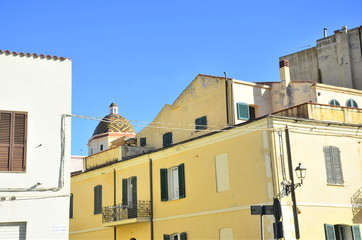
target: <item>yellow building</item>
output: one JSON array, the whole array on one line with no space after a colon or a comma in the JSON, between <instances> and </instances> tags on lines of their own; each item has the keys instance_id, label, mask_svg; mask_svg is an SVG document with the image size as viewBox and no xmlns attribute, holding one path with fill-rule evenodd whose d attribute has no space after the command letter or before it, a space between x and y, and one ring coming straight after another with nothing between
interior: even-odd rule
<instances>
[{"instance_id":1,"label":"yellow building","mask_svg":"<svg viewBox=\"0 0 362 240\"><path fill-rule=\"evenodd\" d=\"M116 151L118 156L121 148L113 148L88 157L93 159L92 164L86 166L86 171L72 177L73 210L70 222L70 239L260 239L260 216L251 215L250 206L273 205L273 198L279 197L281 205L282 215L281 221L285 239L295 239L298 229L301 239L359 239L361 219L359 193L362 185L361 150L361 109L315 104L305 104L276 114L263 117L217 132L210 133L135 157L120 158L115 161L104 161ZM300 162L307 167L307 174L302 186L295 189L295 205L289 192L294 190L289 183L294 177L294 185L300 182L294 171ZM266 239L273 239L273 225L275 218L271 215L265 215L263 233Z\"/></svg>"},{"instance_id":2,"label":"yellow building","mask_svg":"<svg viewBox=\"0 0 362 240\"><path fill-rule=\"evenodd\" d=\"M290 81L288 61L280 61L280 82L259 82L253 83L229 78L212 76L199 74L180 95L172 104L166 104L151 123L137 134L138 145L157 149L186 140L251 120L308 102L320 104L341 106L358 108L356 107L362 106L362 91L354 89L333 86L311 81Z\"/></svg>"},{"instance_id":3,"label":"yellow building","mask_svg":"<svg viewBox=\"0 0 362 240\"><path fill-rule=\"evenodd\" d=\"M362 221L362 194L361 137L362 109L357 107L362 104L362 91L332 86L308 81L294 82L289 79L288 62L282 61L280 65L281 82L250 83L232 79L199 74L172 105L165 105L153 122L137 134L137 142L130 134L131 124L120 116L105 121L101 130L88 141L93 154L85 158L85 171L72 176L72 207L70 223L70 239L152 239L178 240L193 239L260 239L262 233L266 239L282 238L287 239L325 239L329 240L350 239L360 240L360 225ZM307 169L306 178L298 178L297 173L305 172L304 165ZM110 107L110 116L115 111L113 103ZM118 139L110 138L118 134L123 137Z\"/></svg>"}]
</instances>

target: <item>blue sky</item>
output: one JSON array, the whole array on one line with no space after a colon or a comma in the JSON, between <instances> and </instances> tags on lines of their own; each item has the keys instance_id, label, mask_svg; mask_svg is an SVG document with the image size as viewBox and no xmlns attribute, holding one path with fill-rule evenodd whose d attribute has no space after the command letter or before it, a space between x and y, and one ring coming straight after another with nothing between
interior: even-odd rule
<instances>
[{"instance_id":1,"label":"blue sky","mask_svg":"<svg viewBox=\"0 0 362 240\"><path fill-rule=\"evenodd\" d=\"M228 76L236 79L254 82L279 80L278 57L305 49L309 45L314 46L316 40L323 37L323 28L328 28L328 35L345 25L350 29L362 25L362 0L334 1L255 1L227 0L221 1L207 0L169 0L139 1L105 0L101 1L65 0L61 1L37 0L32 1L0 0L1 12L0 16L1 28L0 49L5 50L62 56L72 58L73 84L72 113L78 115L102 117L108 114L108 107L113 100L118 103L120 114L130 120L145 121L152 121L164 104L172 103L197 74L223 76L223 72L227 72ZM87 155L87 142L98 122L90 120L73 118L72 123L72 155Z\"/></svg>"}]
</instances>

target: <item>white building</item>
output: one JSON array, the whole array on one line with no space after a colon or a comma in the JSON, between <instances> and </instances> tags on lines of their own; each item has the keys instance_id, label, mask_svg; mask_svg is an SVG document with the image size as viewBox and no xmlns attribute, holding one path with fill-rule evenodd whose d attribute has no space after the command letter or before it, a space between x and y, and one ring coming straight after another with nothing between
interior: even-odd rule
<instances>
[{"instance_id":1,"label":"white building","mask_svg":"<svg viewBox=\"0 0 362 240\"><path fill-rule=\"evenodd\" d=\"M24 239L31 240L45 239L49 240L58 239L68 239L69 206L70 188L70 119L64 116L71 113L71 60L63 57L19 53L0 50L0 188L0 239Z\"/></svg>"}]
</instances>

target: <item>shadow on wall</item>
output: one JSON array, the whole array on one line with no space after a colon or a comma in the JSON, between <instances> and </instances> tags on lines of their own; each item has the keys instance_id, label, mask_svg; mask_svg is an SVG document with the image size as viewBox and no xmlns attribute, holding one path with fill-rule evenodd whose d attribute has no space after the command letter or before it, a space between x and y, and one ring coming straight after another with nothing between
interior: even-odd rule
<instances>
[{"instance_id":1,"label":"shadow on wall","mask_svg":"<svg viewBox=\"0 0 362 240\"><path fill-rule=\"evenodd\" d=\"M362 210L359 210L354 216L352 219L353 223L356 224L362 224Z\"/></svg>"}]
</instances>

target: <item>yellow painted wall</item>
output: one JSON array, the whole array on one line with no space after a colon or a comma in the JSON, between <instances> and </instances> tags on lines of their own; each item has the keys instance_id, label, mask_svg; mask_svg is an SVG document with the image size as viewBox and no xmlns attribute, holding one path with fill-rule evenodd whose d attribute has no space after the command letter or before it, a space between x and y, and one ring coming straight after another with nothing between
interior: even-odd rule
<instances>
[{"instance_id":1,"label":"yellow painted wall","mask_svg":"<svg viewBox=\"0 0 362 240\"><path fill-rule=\"evenodd\" d=\"M289 125L290 136L291 156L293 163L293 171L295 184L300 182L294 170L301 162L307 169L307 174L302 186L296 189L297 206L302 213L298 215L300 228L302 239L324 239L324 224L338 225L337 224L347 225L362 224L360 220L353 219L351 204L351 198L356 191L362 187L361 152L361 136L357 137L349 127L334 125L322 125L315 123L303 123L297 124L292 122L279 123L282 128L282 141L285 143L285 125ZM328 184L326 171L325 160L323 149L324 146L335 146L339 148L341 161L344 184L340 185ZM278 133L275 133L275 159L278 170L278 179L276 183L282 182L282 155L284 159L287 178L289 181L288 160L285 144L280 148ZM284 231L288 233L287 237L293 237L294 231L293 220L290 195L282 198L284 225Z\"/></svg>"},{"instance_id":2,"label":"yellow painted wall","mask_svg":"<svg viewBox=\"0 0 362 240\"><path fill-rule=\"evenodd\" d=\"M206 115L208 122L208 130L219 129L223 128L227 125L226 118L226 112L225 108L226 104L225 86L225 82L224 78L220 78L203 75L198 75L180 95L172 105L165 105L150 125L142 130L137 135L138 139L145 137L147 138L147 147L158 148L162 148L162 136L164 133L172 131L173 135L173 143L179 142L188 139L202 135L210 131L195 131L195 119Z\"/></svg>"},{"instance_id":3,"label":"yellow painted wall","mask_svg":"<svg viewBox=\"0 0 362 240\"><path fill-rule=\"evenodd\" d=\"M149 201L150 199L149 184L149 163L146 155L135 159L137 160L119 162L115 164L95 170L83 173L77 176L72 177L72 182L71 191L74 195L74 206L73 217L70 221L70 239L88 239L88 236L94 234L98 237L98 228L102 228L102 214L93 215L94 205L94 187L97 185L102 185L102 207L114 205L114 169L116 172L116 204L122 204L122 179L137 176L137 199ZM145 226L145 223L128 224L128 226ZM112 238L99 238L102 239L113 239L113 227L112 230ZM89 232L81 233L88 230Z\"/></svg>"},{"instance_id":4,"label":"yellow painted wall","mask_svg":"<svg viewBox=\"0 0 362 240\"><path fill-rule=\"evenodd\" d=\"M80 231L91 231L102 227L100 215L93 215L93 187L99 184L103 184L103 206L113 205L113 169L117 172L117 203L121 203L122 195L122 178L137 176L138 200L150 200L149 183L149 159L152 159L153 173L154 237L161 240L163 234L187 232L189 239L218 239L220 229L231 228L234 239L260 239L260 217L250 215L250 205L271 205L273 198L281 189L279 185L283 180L282 171L285 167L287 180L289 179L286 145L285 126L289 125L293 165L293 170L300 161L307 167L307 176L302 186L296 189L297 203L302 213L298 215L299 219L302 239L324 239L324 224L344 224L348 225L359 224L358 219L353 219L350 203L351 196L362 186L361 161L361 137L352 136L352 127L291 120L270 116L227 131L214 134L153 152L148 154L72 177L72 192L74 196L74 218L70 220L70 227L71 239L92 239L88 237L91 232L80 233ZM183 163L185 167L186 198L161 202L160 197L160 169L176 166ZM342 165L345 184L341 186L331 186L326 183L326 176L323 149L327 145L340 147ZM117 227L117 239L150 239L150 222L145 223L133 223ZM229 190L217 192L215 157L226 153L228 162ZM281 199L283 211L283 222L286 239L294 239L294 229L290 195ZM272 224L275 219L271 216L264 216L264 232L267 239L272 239ZM276 131L281 131L281 139ZM295 175L295 182L299 182Z\"/></svg>"},{"instance_id":5,"label":"yellow painted wall","mask_svg":"<svg viewBox=\"0 0 362 240\"><path fill-rule=\"evenodd\" d=\"M88 169L93 168L102 164L104 164L108 162L113 162L111 161L119 160L121 155L121 147L116 147L118 148L114 148L103 151L89 156L85 158L85 162L87 170Z\"/></svg>"}]
</instances>

